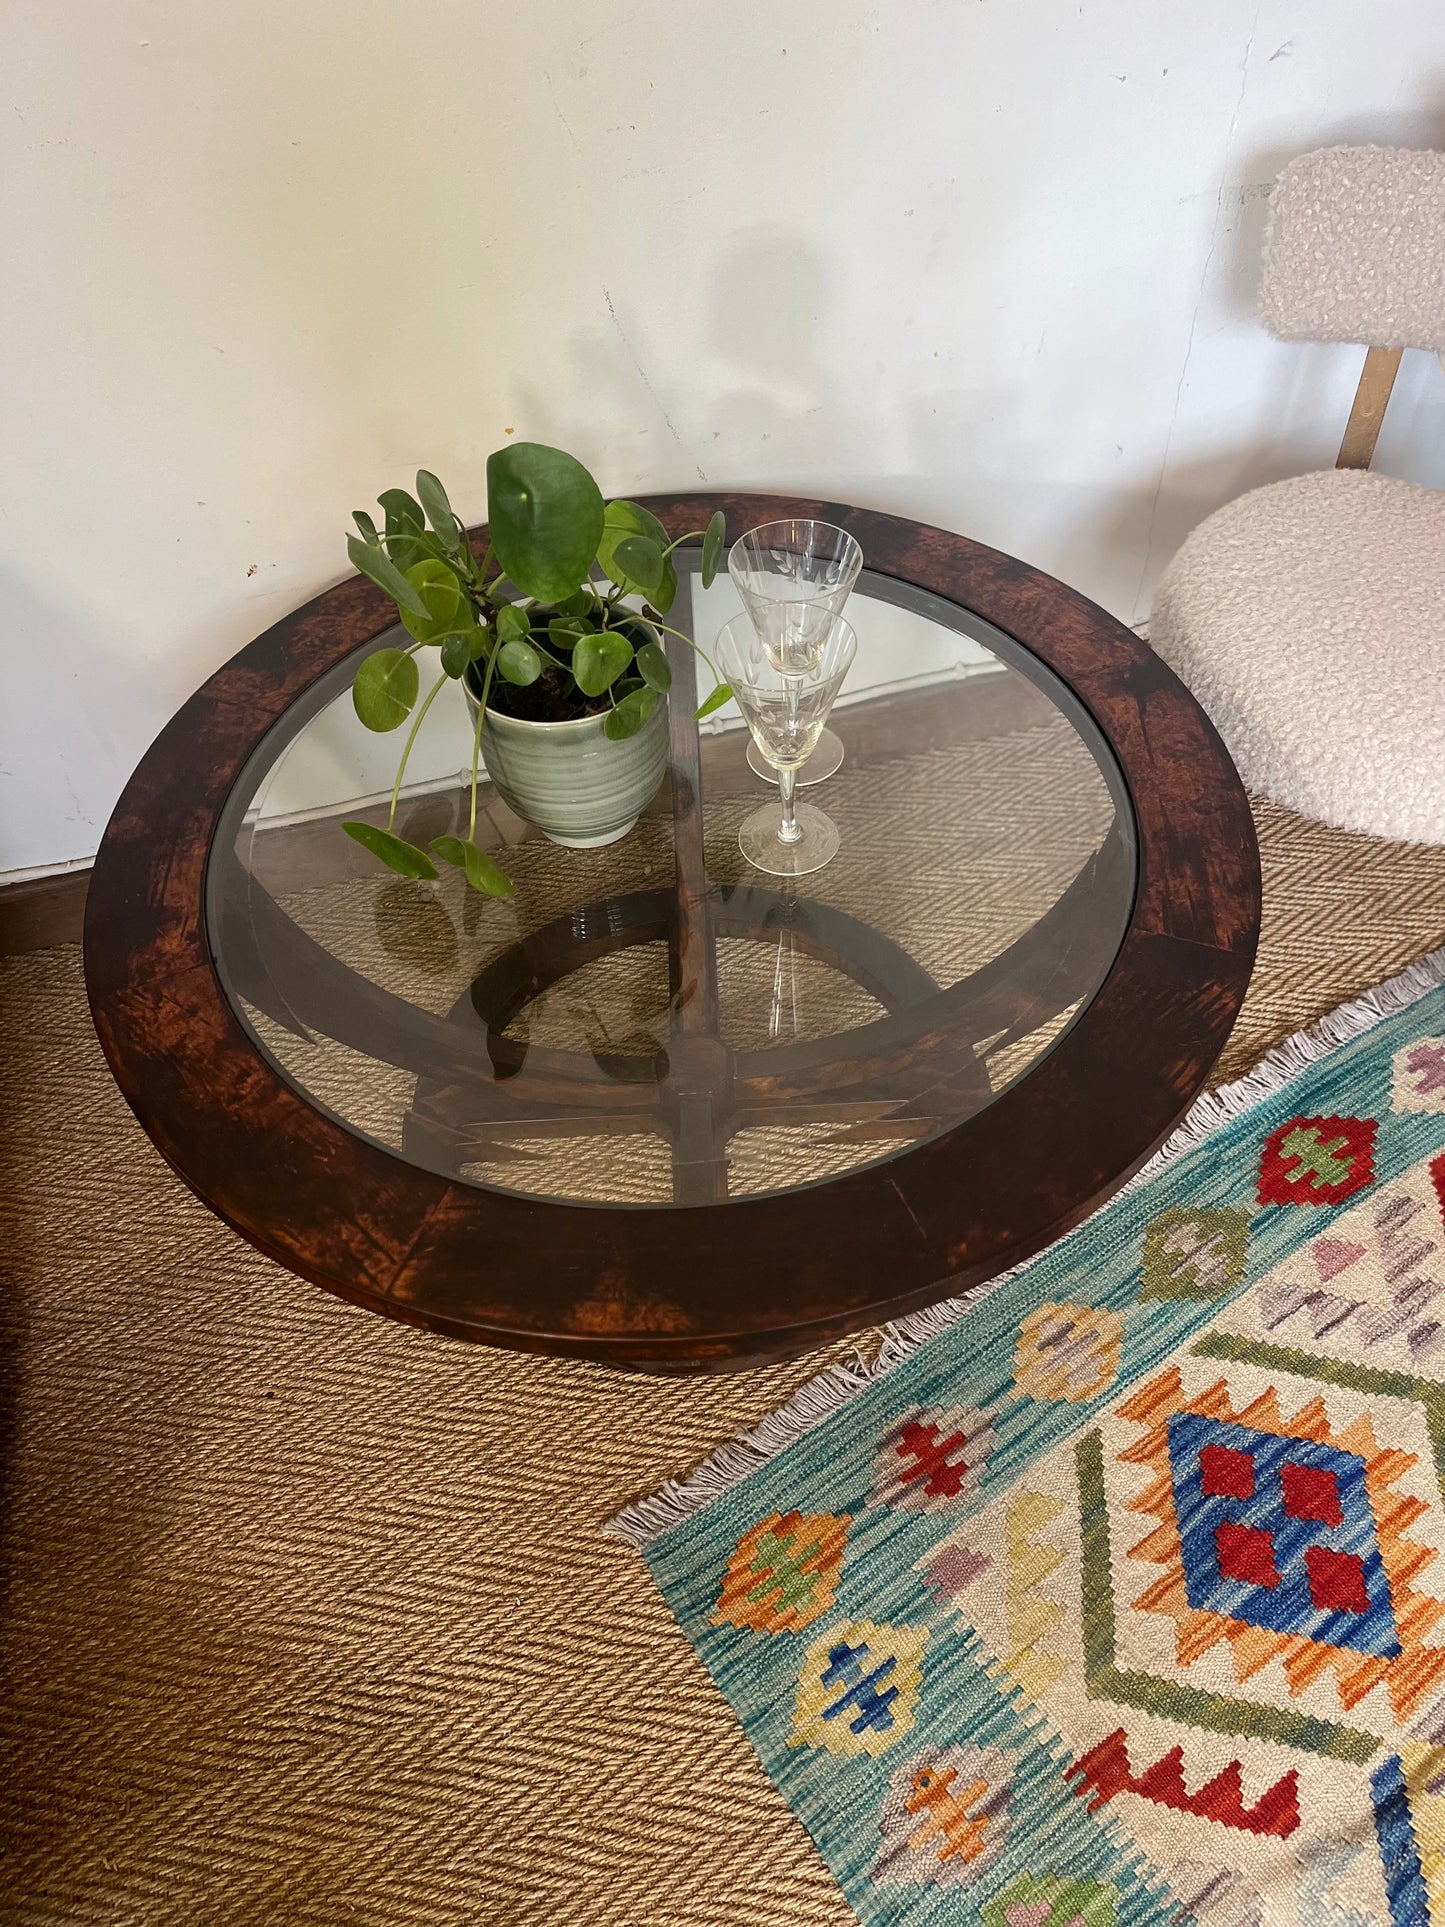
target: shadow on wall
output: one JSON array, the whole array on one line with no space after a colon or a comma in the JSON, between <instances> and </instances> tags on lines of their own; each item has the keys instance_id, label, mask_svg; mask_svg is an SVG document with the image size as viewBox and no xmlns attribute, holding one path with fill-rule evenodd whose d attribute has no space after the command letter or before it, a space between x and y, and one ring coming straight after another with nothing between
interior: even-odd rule
<instances>
[{"instance_id":1,"label":"shadow on wall","mask_svg":"<svg viewBox=\"0 0 1445 1927\"><path fill-rule=\"evenodd\" d=\"M603 486L626 486L624 450L638 445L655 450L658 418L700 486L828 493L827 477L838 470L839 412L847 412L849 442L878 449L881 427L862 399L856 371L828 351L848 296L838 274L815 242L800 232L772 226L739 231L713 275L700 336L706 346L706 363L677 374L674 356L653 341L648 318L604 286L609 325L575 331L568 345L579 388L587 395L590 445L607 452ZM579 425L565 418L547 392L519 381L516 407L533 437L570 445ZM718 473L709 469L708 450L720 444L726 450Z\"/></svg>"},{"instance_id":2,"label":"shadow on wall","mask_svg":"<svg viewBox=\"0 0 1445 1927\"><path fill-rule=\"evenodd\" d=\"M718 387L710 404L713 441L756 451L761 473L771 476L778 455L785 455L796 486L829 494L826 477L836 472L840 414L847 417L846 437L855 449L874 450L881 467L887 451L888 427L869 406L866 371L851 365L840 344L853 291L831 261L806 236L776 226L741 231L711 277L707 338L717 369L731 373L734 385Z\"/></svg>"},{"instance_id":3,"label":"shadow on wall","mask_svg":"<svg viewBox=\"0 0 1445 1927\"><path fill-rule=\"evenodd\" d=\"M605 290L609 324L574 332L568 342L576 383L561 382L561 392L586 392L588 443L603 453L604 481L628 487L627 449L656 453L659 416L676 447L680 485L685 467L700 485L851 498L927 521L940 519L985 541L1007 542L1009 530L995 519L1007 490L997 485L991 460L979 461L980 423L1036 449L1046 465L1049 410L1032 407L1025 363L1014 340L1001 341L973 385L918 389L885 408L876 399L883 388L897 389L897 370L882 356L861 359L847 347L863 306L877 311L881 346L913 325L908 288L862 286L857 257L835 258L810 234L775 223L738 230L709 276L700 311L696 362L680 373L666 343L615 290ZM551 394L519 382L515 407L534 437L563 442L577 431ZM971 299L984 304L990 280L1010 273L1007 255L970 262ZM959 364L951 343L942 339L928 366ZM919 343L907 349L917 366Z\"/></svg>"},{"instance_id":4,"label":"shadow on wall","mask_svg":"<svg viewBox=\"0 0 1445 1927\"><path fill-rule=\"evenodd\" d=\"M1065 329L1080 347L1074 364L1088 366L1120 331L1138 331L1143 345L1177 344L1177 365L1160 384L1177 398L1173 417L1157 416L1141 466L1126 470L1140 439L1118 427L1119 479L1061 459L1061 436L1098 457L1115 445L1119 395L1054 372L1051 385L1033 374L1033 338L993 342L986 355L919 362L919 343L906 345L915 371L938 364L966 380L898 393L897 369L847 352L861 306L879 313L879 342L904 344L914 305L908 286L868 286L858 256L833 257L818 238L775 222L737 230L707 283L694 363L683 368L637 292L603 287L608 318L568 336L574 379L547 390L519 382L515 408L532 436L571 445L579 430L559 395L586 393L588 441L606 487L634 487L638 471L658 472L658 422L675 447L677 483L847 495L926 520L940 520L1051 568L1127 616L1147 614L1154 578L1191 529L1218 506L1251 488L1334 461L1362 355L1347 345L1271 342L1255 314L1270 185L1282 167L1308 146L1374 141L1405 146L1445 145L1445 112L1437 109L1322 126L1317 138L1240 155L1221 190L1213 244L1201 267L1195 318L1160 308L1148 287L1075 280L1067 313L1039 313L1039 330ZM1428 357L1408 355L1379 455L1380 468L1444 484L1445 384ZM986 308L1030 267L1003 240L987 241L969 267L968 302ZM1019 470L1037 479L1020 500Z\"/></svg>"}]
</instances>

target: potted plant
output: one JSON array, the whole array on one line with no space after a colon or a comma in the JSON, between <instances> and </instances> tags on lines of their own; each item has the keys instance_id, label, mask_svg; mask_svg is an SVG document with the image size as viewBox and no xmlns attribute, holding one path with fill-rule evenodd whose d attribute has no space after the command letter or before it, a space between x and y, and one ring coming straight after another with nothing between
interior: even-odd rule
<instances>
[{"instance_id":1,"label":"potted plant","mask_svg":"<svg viewBox=\"0 0 1445 1927\"><path fill-rule=\"evenodd\" d=\"M487 460L488 547L475 557L439 479L425 470L416 476L416 495L394 488L378 497L384 524L357 510L347 550L355 566L394 599L411 643L370 653L353 678L353 704L363 726L387 732L410 722L391 795L386 827L350 820L342 827L390 869L406 877L435 879L437 859L462 870L469 885L488 895L511 894L514 883L475 839L479 760L509 805L555 841L578 848L609 842L626 833L659 784L667 759L665 698L672 678L659 632L691 640L664 622L678 589L672 550L701 536L703 586L716 576L726 535L720 512L705 529L671 540L655 516L629 500L606 502L587 468L562 450L521 442L497 451ZM437 836L425 850L395 834L395 816L410 749L427 710L448 682L460 680L474 718L468 835ZM437 649L438 672L423 696L417 658ZM731 693L714 672L715 688L696 713L699 719L721 706Z\"/></svg>"}]
</instances>

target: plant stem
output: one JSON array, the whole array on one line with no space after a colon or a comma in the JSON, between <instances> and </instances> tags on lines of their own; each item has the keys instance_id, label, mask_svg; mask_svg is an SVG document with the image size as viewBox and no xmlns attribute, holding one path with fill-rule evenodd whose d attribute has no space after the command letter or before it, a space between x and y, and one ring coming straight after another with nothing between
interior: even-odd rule
<instances>
[{"instance_id":1,"label":"plant stem","mask_svg":"<svg viewBox=\"0 0 1445 1927\"><path fill-rule=\"evenodd\" d=\"M680 536L670 543L663 551L665 557L670 556L676 548L684 543L694 540L700 540L705 537L706 531L694 531Z\"/></svg>"},{"instance_id":2,"label":"plant stem","mask_svg":"<svg viewBox=\"0 0 1445 1927\"><path fill-rule=\"evenodd\" d=\"M391 795L387 825L388 831L392 831L404 774L412 747L421 724L431 704L443 685L452 679L443 673L433 685L416 713L406 740Z\"/></svg>"},{"instance_id":3,"label":"plant stem","mask_svg":"<svg viewBox=\"0 0 1445 1927\"><path fill-rule=\"evenodd\" d=\"M496 655L495 649L488 660L475 730L470 785L470 810L467 842L474 841L477 810L477 792L481 734L486 714Z\"/></svg>"},{"instance_id":4,"label":"plant stem","mask_svg":"<svg viewBox=\"0 0 1445 1927\"><path fill-rule=\"evenodd\" d=\"M691 637L661 620L661 618L651 614L644 614L643 619L653 626L685 642L705 662L712 671L716 683L724 681L708 653Z\"/></svg>"}]
</instances>

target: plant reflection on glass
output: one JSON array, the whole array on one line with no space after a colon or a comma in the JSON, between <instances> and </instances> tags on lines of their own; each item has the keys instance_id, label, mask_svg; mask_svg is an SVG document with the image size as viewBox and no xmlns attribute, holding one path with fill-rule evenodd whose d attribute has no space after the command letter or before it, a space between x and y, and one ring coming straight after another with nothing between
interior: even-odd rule
<instances>
[{"instance_id":1,"label":"plant reflection on glass","mask_svg":"<svg viewBox=\"0 0 1445 1927\"><path fill-rule=\"evenodd\" d=\"M810 518L785 518L750 529L733 544L729 557L729 573L766 651L779 669L806 668L826 642L832 618L840 615L861 572L864 557L856 539L838 525ZM840 740L825 728L800 783L821 782L841 765L843 752ZM756 745L749 744L749 764L759 776L769 774Z\"/></svg>"},{"instance_id":2,"label":"plant reflection on glass","mask_svg":"<svg viewBox=\"0 0 1445 1927\"><path fill-rule=\"evenodd\" d=\"M781 819L772 805L765 805L747 817L739 830L739 845L748 861L771 875L800 876L824 867L837 851L840 836L830 818L815 806L795 800L797 774L814 749L857 650L852 625L839 615L830 617L825 641L805 670L792 663L785 674L773 660L747 615L733 618L720 632L717 646L719 667L748 725L753 742L779 779Z\"/></svg>"},{"instance_id":3,"label":"plant reflection on glass","mask_svg":"<svg viewBox=\"0 0 1445 1927\"><path fill-rule=\"evenodd\" d=\"M425 470L417 473L415 497L400 488L382 493L383 529L364 510L353 513L359 534L347 538L353 566L392 597L412 642L405 648L382 648L365 657L353 681L353 707L367 729L389 732L411 719L393 786L386 826L351 820L341 826L391 870L405 877L436 879L435 857L462 870L468 884L487 895L510 895L514 883L475 839L481 732L495 678L520 689L549 679L559 717L605 712L604 734L614 741L634 735L647 723L671 684L671 670L653 629L691 640L664 621L678 589L673 552L682 542L702 539L702 582L710 587L721 561L726 532L720 511L706 528L671 540L661 522L639 503L606 501L585 466L559 449L519 442L492 453L487 464L489 546L475 557L439 479ZM470 770L470 814L466 837L438 836L426 851L395 834L395 819L407 762L426 712L446 683L463 677L479 664L481 683ZM440 672L420 702L419 651L437 648ZM696 713L699 718L723 706L730 693L721 681ZM623 598L645 598L641 612Z\"/></svg>"}]
</instances>

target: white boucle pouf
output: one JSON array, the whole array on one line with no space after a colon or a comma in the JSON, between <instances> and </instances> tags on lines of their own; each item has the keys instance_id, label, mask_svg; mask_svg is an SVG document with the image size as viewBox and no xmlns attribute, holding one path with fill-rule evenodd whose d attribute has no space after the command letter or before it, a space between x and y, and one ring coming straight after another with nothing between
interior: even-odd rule
<instances>
[{"instance_id":1,"label":"white boucle pouf","mask_svg":"<svg viewBox=\"0 0 1445 1927\"><path fill-rule=\"evenodd\" d=\"M1191 534L1167 569L1155 598L1149 638L1210 714L1248 786L1284 805L1329 824L1401 840L1445 844L1445 493L1358 470L1333 470L1293 478L1249 492L1212 515Z\"/></svg>"}]
</instances>

